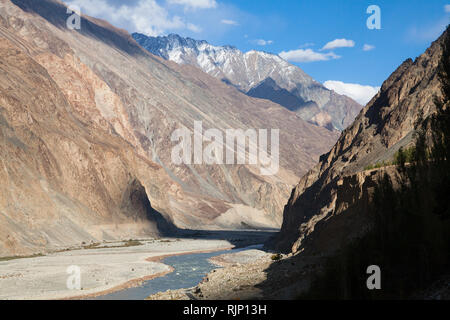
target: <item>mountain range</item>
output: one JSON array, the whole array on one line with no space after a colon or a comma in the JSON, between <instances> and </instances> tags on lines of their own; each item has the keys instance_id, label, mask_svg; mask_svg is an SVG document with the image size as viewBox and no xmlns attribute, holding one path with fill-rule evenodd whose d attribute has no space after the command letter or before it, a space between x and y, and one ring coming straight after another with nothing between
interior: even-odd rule
<instances>
[{"instance_id":1,"label":"mountain range","mask_svg":"<svg viewBox=\"0 0 450 320\"><path fill-rule=\"evenodd\" d=\"M180 229L278 228L282 222L282 210L296 182L337 139L337 133L306 122L287 109L270 101L253 98L194 67L177 64L157 57L145 50L125 31L114 27L105 21L86 16L82 17L80 31L66 28L67 9L59 0L7 0L0 2L0 177L0 255L18 255L64 247L84 242L157 235ZM172 134L178 129L194 130L194 123L201 120L205 129L280 129L280 169L274 176L261 175L260 165L219 165L177 164L172 161Z\"/></svg>"},{"instance_id":2,"label":"mountain range","mask_svg":"<svg viewBox=\"0 0 450 320\"><path fill-rule=\"evenodd\" d=\"M173 34L166 36L151 37L134 32L133 37L139 44L150 52L167 60L173 61L179 64L196 66L205 72L237 88L248 95L253 97L270 100L283 106L292 111L296 112L302 119L327 128L331 130L342 130L352 123L362 106L350 98L336 93L315 80L298 67L287 62L277 55L265 52L253 50L245 53L232 46L214 46L205 41L200 41Z\"/></svg>"},{"instance_id":3,"label":"mountain range","mask_svg":"<svg viewBox=\"0 0 450 320\"><path fill-rule=\"evenodd\" d=\"M15 257L62 250L84 243L133 238L183 235L183 231L257 229L281 229L265 246L284 255L264 253L267 259L247 259L246 264L235 263L228 269L222 269L190 291L182 289L180 295L188 299L297 298L326 267L325 259L345 250L350 243L358 245L374 224L370 211L375 191L383 176L394 180L408 164L402 163L403 168L392 161L400 151L414 147L419 129L432 136L433 128L418 125L435 114L440 100L448 109L449 85L444 89L441 66L446 65L449 71L449 29L415 60L407 59L386 79L377 95L363 108L349 98L330 91L302 71L274 54L256 51L244 53L231 46L217 47L207 43L173 35L153 38L119 29L105 21L82 15L80 31L66 28L67 6L59 0L1 0L0 5L0 183L0 257ZM206 133L193 128L200 120L204 130L250 129L263 130L279 129L279 171L270 176L261 173L262 164L178 164L173 161L173 132L186 130L207 140ZM412 248L425 262L417 267L418 275L431 266L425 240L405 249L393 245L397 257ZM353 269L360 257L356 255L349 259L338 260L337 269L345 269L364 281L357 284L366 290L366 269ZM265 151L261 145L239 147L245 159L250 158L250 150ZM420 230L423 220L418 219L412 237ZM449 256L439 250L433 254L442 260ZM445 188L434 192L445 199ZM335 286L335 274L331 274L329 281ZM431 162L424 151L423 163ZM426 234L434 235L435 224ZM339 277L345 288L346 277ZM448 174L443 185L448 186ZM388 221L382 227L391 228Z\"/></svg>"}]
</instances>

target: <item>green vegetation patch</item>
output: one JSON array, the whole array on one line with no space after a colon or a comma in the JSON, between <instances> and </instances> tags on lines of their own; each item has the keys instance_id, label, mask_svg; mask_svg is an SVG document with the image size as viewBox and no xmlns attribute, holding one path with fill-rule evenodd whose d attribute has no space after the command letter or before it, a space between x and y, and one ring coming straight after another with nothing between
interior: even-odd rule
<instances>
[{"instance_id":1,"label":"green vegetation patch","mask_svg":"<svg viewBox=\"0 0 450 320\"><path fill-rule=\"evenodd\" d=\"M413 146L408 148L407 149L401 148L396 152L392 161L384 161L378 162L374 164L369 165L364 168L365 171L370 170L382 168L390 166L397 166L403 163L409 164L413 162L416 157L416 148L417 147Z\"/></svg>"},{"instance_id":2,"label":"green vegetation patch","mask_svg":"<svg viewBox=\"0 0 450 320\"><path fill-rule=\"evenodd\" d=\"M4 257L0 257L0 262L5 261L9 261L19 259L33 258L45 256L44 254L40 253L38 254L23 256L14 256Z\"/></svg>"}]
</instances>

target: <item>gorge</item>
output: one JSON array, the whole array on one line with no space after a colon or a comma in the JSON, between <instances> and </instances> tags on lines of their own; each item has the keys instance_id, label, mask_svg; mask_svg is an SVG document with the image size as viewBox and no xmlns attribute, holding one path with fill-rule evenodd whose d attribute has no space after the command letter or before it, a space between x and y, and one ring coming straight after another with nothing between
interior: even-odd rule
<instances>
[{"instance_id":1,"label":"gorge","mask_svg":"<svg viewBox=\"0 0 450 320\"><path fill-rule=\"evenodd\" d=\"M67 28L67 4L58 0L0 0L0 299L75 299L130 298L154 300L204 300L328 298L356 298L401 298L436 296L436 292L448 300L449 232L448 207L448 118L450 59L450 30L446 30L419 58L405 60L384 82L380 90L365 107L329 89L278 55L254 50L245 53L232 46L218 46L174 34L153 37L120 29L104 20L81 14L80 29ZM405 286L402 277L384 296L364 292L361 269L378 262L392 279L400 273L398 267L412 260L419 261L403 274L421 275L417 286ZM82 286L71 292L66 286L67 267L81 266ZM432 286L439 278L445 285ZM369 262L372 251L375 262Z\"/></svg>"}]
</instances>

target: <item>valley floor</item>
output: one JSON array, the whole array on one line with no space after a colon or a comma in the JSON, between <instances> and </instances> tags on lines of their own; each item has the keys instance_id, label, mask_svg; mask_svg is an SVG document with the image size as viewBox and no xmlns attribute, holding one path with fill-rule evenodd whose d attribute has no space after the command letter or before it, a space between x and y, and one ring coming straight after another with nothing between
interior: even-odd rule
<instances>
[{"instance_id":1,"label":"valley floor","mask_svg":"<svg viewBox=\"0 0 450 320\"><path fill-rule=\"evenodd\" d=\"M138 240L140 245L130 246L130 242L110 242L78 249L49 254L44 256L8 260L0 257L0 299L79 299L96 297L128 288L138 286L145 281L171 273L174 268L161 262L164 257L203 252L214 252L239 247L243 248L266 241L273 233L269 232L258 232L222 231L216 232L196 231L183 235L183 238L171 238ZM196 287L162 292L149 296L148 300L194 300L295 299L308 288L319 267L323 262L323 258L299 255L280 256L258 249L244 249L212 257L209 261L221 268L214 269ZM436 283L427 291L418 295L419 299L449 299L449 282L447 277ZM71 290L67 288L67 282L71 275L67 273L70 266L78 266L80 270L81 290Z\"/></svg>"},{"instance_id":2,"label":"valley floor","mask_svg":"<svg viewBox=\"0 0 450 320\"><path fill-rule=\"evenodd\" d=\"M317 273L325 261L323 257L295 255L285 256L276 261L272 260L273 254L259 250L248 250L235 253L225 254L209 259L215 264L224 268L212 270L197 287L161 292L149 296L146 300L292 300L298 299L306 293ZM450 275L446 274L431 284L427 289L411 295L412 300L450 300Z\"/></svg>"},{"instance_id":3,"label":"valley floor","mask_svg":"<svg viewBox=\"0 0 450 320\"><path fill-rule=\"evenodd\" d=\"M101 244L101 248L80 249L54 253L43 256L0 261L0 299L65 299L87 297L91 297L138 285L143 281L167 274L172 271L171 267L159 262L159 257L197 252L218 251L234 247L233 240L217 239L172 239L157 239L139 240L143 245L133 246L123 246L127 243L113 243ZM68 290L67 281L74 271L67 269L71 266L80 267L81 290Z\"/></svg>"}]
</instances>

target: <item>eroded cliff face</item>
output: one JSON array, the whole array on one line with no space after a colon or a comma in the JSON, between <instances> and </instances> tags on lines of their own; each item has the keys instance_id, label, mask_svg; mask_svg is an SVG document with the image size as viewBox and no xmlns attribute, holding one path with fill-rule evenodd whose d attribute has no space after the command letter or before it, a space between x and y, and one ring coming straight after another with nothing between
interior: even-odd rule
<instances>
[{"instance_id":1,"label":"eroded cliff face","mask_svg":"<svg viewBox=\"0 0 450 320\"><path fill-rule=\"evenodd\" d=\"M171 189L172 184L160 166L136 155L132 148L124 139L87 124L71 112L72 106L63 93L44 68L10 41L2 37L0 41L0 169L0 255L19 255L46 249L50 250L63 246L79 244L83 241L137 237L147 235L159 235L163 228L158 229L156 223L160 218L159 214L148 209L152 207L144 189L160 190L159 202L168 201L168 195L161 190ZM145 182L145 187L140 184L139 179ZM132 196L140 191L140 197Z\"/></svg>"},{"instance_id":2,"label":"eroded cliff face","mask_svg":"<svg viewBox=\"0 0 450 320\"><path fill-rule=\"evenodd\" d=\"M327 192L326 197L322 194L320 199L314 198L309 198L311 193L303 193L297 201L306 202L311 202L320 201L321 205L320 212L309 219L305 219L301 224L299 228L299 236L291 246L291 252L303 252L309 255L322 255L327 256L337 251L345 244L364 235L369 229L372 223L370 214L373 210L373 199L376 186L385 175L389 176L397 188L397 179L399 176L395 166L378 169L364 171L341 177L333 181L324 188L322 192Z\"/></svg>"},{"instance_id":3,"label":"eroded cliff face","mask_svg":"<svg viewBox=\"0 0 450 320\"><path fill-rule=\"evenodd\" d=\"M0 5L1 72L0 77L0 173L2 181L0 197L0 255L20 254L87 241L158 234L172 223L181 228L203 229L244 227L277 227L282 223L281 208L288 199L290 190L297 180L337 138L336 134L305 122L278 105L249 97L193 67L178 65L153 56L140 47L127 32L115 28L104 21L82 16L81 31L66 28L66 6L58 0L1 0ZM204 129L280 129L280 171L274 176L262 176L258 166L242 165L205 166L201 165L174 165L171 160L171 151L174 144L170 138L175 129L186 128L193 130L194 121L202 120Z\"/></svg>"},{"instance_id":4,"label":"eroded cliff face","mask_svg":"<svg viewBox=\"0 0 450 320\"><path fill-rule=\"evenodd\" d=\"M312 247L318 247L324 251L340 245L335 239L355 230L349 234L365 229L364 224L354 223L356 217L362 221L367 209L364 205L370 188L374 181L370 173L364 171L364 167L383 161L390 161L399 149L412 143L415 129L415 123L420 119L428 116L435 111L434 99L441 96L441 85L437 76L437 68L441 59L443 35L423 54L415 60L408 59L385 81L380 91L362 111L351 126L344 131L330 152L322 156L319 163L303 177L292 192L291 197L284 210L283 227L272 245L281 251L294 252ZM322 240L312 240L318 237L318 226L325 231L320 232ZM332 221L341 221L337 225ZM388 174L395 175L395 171Z\"/></svg>"}]
</instances>

